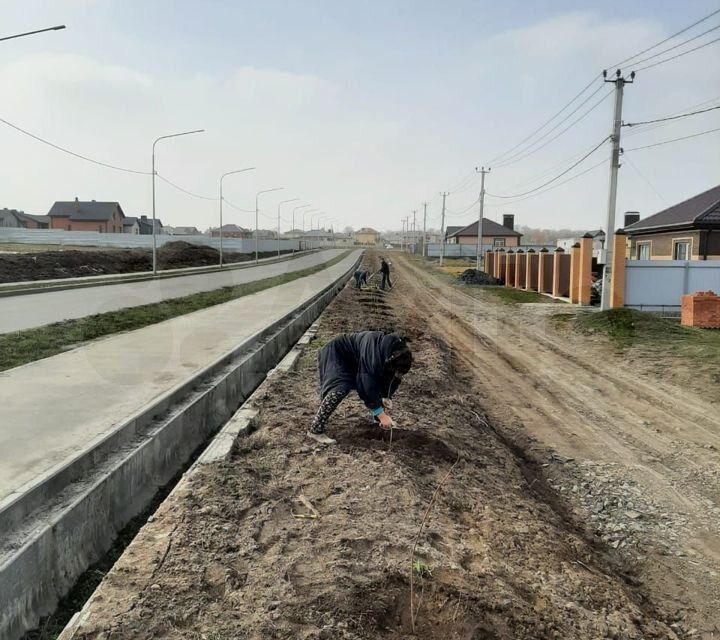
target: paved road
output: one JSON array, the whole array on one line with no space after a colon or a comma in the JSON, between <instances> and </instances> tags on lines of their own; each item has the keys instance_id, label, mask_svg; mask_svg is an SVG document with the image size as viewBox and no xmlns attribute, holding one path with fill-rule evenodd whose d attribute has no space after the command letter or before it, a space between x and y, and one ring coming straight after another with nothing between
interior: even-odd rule
<instances>
[{"instance_id":1,"label":"paved road","mask_svg":"<svg viewBox=\"0 0 720 640\"><path fill-rule=\"evenodd\" d=\"M228 286L246 283L311 267L327 261L340 254L344 250L326 250L286 261L247 268L130 283L109 285L0 298L0 334L36 327L55 322L152 303Z\"/></svg>"},{"instance_id":2,"label":"paved road","mask_svg":"<svg viewBox=\"0 0 720 640\"><path fill-rule=\"evenodd\" d=\"M123 334L118 334L55 356L0 373L0 500L20 491L40 475L63 464L106 435L117 425L137 412L160 395L183 382L312 296L342 275L359 255L357 250L338 264L310 276L226 303Z\"/></svg>"}]
</instances>

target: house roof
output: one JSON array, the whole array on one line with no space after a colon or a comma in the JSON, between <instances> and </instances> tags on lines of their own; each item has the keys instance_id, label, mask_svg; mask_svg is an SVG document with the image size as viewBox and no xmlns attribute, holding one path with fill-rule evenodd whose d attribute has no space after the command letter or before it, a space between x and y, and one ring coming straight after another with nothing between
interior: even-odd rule
<instances>
[{"instance_id":1,"label":"house roof","mask_svg":"<svg viewBox=\"0 0 720 640\"><path fill-rule=\"evenodd\" d=\"M489 219L483 218L483 236L509 236L520 237L524 234L499 224ZM477 237L478 233L478 222L476 221L447 236L470 236Z\"/></svg>"},{"instance_id":2,"label":"house roof","mask_svg":"<svg viewBox=\"0 0 720 640\"><path fill-rule=\"evenodd\" d=\"M123 220L123 226L131 226L139 222L138 218L133 216L125 216Z\"/></svg>"},{"instance_id":3,"label":"house roof","mask_svg":"<svg viewBox=\"0 0 720 640\"><path fill-rule=\"evenodd\" d=\"M28 214L22 211L14 209L2 208L4 209L0 209L0 217L6 217L4 218L12 217L20 224L29 221L45 224L49 224L50 218L47 216Z\"/></svg>"},{"instance_id":4,"label":"house roof","mask_svg":"<svg viewBox=\"0 0 720 640\"><path fill-rule=\"evenodd\" d=\"M221 227L223 232L235 232L250 233L249 230L239 226L235 224L225 224ZM218 228L213 228L212 231L218 231Z\"/></svg>"},{"instance_id":5,"label":"house roof","mask_svg":"<svg viewBox=\"0 0 720 640\"><path fill-rule=\"evenodd\" d=\"M720 228L720 185L708 190L641 220L624 228L630 234L635 231L639 232L659 229L668 227L672 228L682 226L711 226Z\"/></svg>"},{"instance_id":6,"label":"house roof","mask_svg":"<svg viewBox=\"0 0 720 640\"><path fill-rule=\"evenodd\" d=\"M354 232L356 234L373 234L378 235L381 233L380 232L373 229L373 228L364 227Z\"/></svg>"},{"instance_id":7,"label":"house roof","mask_svg":"<svg viewBox=\"0 0 720 640\"><path fill-rule=\"evenodd\" d=\"M115 211L119 211L122 217L125 217L121 207L118 202L76 201L62 201L55 202L48 213L48 217L67 217L71 220L82 221L106 221L112 218Z\"/></svg>"},{"instance_id":8,"label":"house roof","mask_svg":"<svg viewBox=\"0 0 720 640\"><path fill-rule=\"evenodd\" d=\"M199 234L199 230L193 226L178 226L173 228L174 234Z\"/></svg>"},{"instance_id":9,"label":"house roof","mask_svg":"<svg viewBox=\"0 0 720 640\"><path fill-rule=\"evenodd\" d=\"M464 228L463 226L447 226L446 229L445 233L446 237L449 237L453 235Z\"/></svg>"}]
</instances>

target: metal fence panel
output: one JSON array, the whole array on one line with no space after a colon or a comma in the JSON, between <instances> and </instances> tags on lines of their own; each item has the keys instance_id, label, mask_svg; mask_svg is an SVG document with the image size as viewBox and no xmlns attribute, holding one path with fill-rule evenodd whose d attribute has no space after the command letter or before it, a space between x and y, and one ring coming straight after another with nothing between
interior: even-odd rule
<instances>
[{"instance_id":1,"label":"metal fence panel","mask_svg":"<svg viewBox=\"0 0 720 640\"><path fill-rule=\"evenodd\" d=\"M152 248L152 235L121 234L40 229L0 228L0 245L9 243L81 246L92 246L112 248ZM210 246L219 249L219 238L202 235L196 236L175 236L162 234L156 236L158 247L173 241L185 241L193 244ZM253 239L223 238L223 248L229 251L248 253L254 252L255 247ZM279 242L275 239L259 239L258 250L262 252L277 251ZM301 242L297 240L288 240L280 239L280 250L285 251L299 250ZM303 240L302 244L306 246L311 244ZM330 247L332 243L323 244Z\"/></svg>"},{"instance_id":2,"label":"metal fence panel","mask_svg":"<svg viewBox=\"0 0 720 640\"><path fill-rule=\"evenodd\" d=\"M643 260L629 260L626 265L625 306L650 311L670 307L679 307L684 294L710 290L720 292L720 261Z\"/></svg>"}]
</instances>

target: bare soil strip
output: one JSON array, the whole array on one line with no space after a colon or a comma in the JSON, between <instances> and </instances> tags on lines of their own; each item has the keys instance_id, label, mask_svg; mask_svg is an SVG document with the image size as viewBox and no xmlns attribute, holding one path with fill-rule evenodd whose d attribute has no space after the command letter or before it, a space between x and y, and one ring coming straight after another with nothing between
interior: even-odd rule
<instances>
[{"instance_id":1,"label":"bare soil strip","mask_svg":"<svg viewBox=\"0 0 720 640\"><path fill-rule=\"evenodd\" d=\"M542 469L487 420L475 375L459 345L447 342L436 328L436 304L402 267L398 286L386 293L347 287L323 315L318 338L300 359L296 371L270 378L256 433L240 442L231 462L206 467L175 490L105 578L74 638L180 638L217 639L322 638L331 639L421 638L431 640L653 638L681 638L666 622L666 615L621 567L622 557L589 537L546 481ZM316 350L336 333L365 329L399 329L411 336L417 363L396 397L395 416L400 426L390 437L377 429L357 399L345 401L331 421L329 430L340 442L329 449L312 446L304 435L316 407ZM440 481L446 476L423 528L411 567L412 549L424 515ZM415 631L410 616L410 571L414 574Z\"/></svg>"}]
</instances>

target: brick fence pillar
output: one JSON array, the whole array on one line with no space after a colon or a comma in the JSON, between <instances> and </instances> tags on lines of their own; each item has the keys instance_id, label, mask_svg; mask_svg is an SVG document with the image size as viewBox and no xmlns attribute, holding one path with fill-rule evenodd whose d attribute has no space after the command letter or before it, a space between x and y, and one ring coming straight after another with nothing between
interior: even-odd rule
<instances>
[{"instance_id":1,"label":"brick fence pillar","mask_svg":"<svg viewBox=\"0 0 720 640\"><path fill-rule=\"evenodd\" d=\"M720 297L710 290L705 292L699 292L682 296L681 317L681 324L685 326L710 329L720 329Z\"/></svg>"},{"instance_id":2,"label":"brick fence pillar","mask_svg":"<svg viewBox=\"0 0 720 640\"><path fill-rule=\"evenodd\" d=\"M570 254L570 284L569 297L571 303L579 303L580 265L580 243L576 243L571 247Z\"/></svg>"},{"instance_id":3,"label":"brick fence pillar","mask_svg":"<svg viewBox=\"0 0 720 640\"><path fill-rule=\"evenodd\" d=\"M529 249L526 258L526 274L524 286L525 290L530 291L537 291L538 280L537 276L538 270L538 255L534 249Z\"/></svg>"},{"instance_id":4,"label":"brick fence pillar","mask_svg":"<svg viewBox=\"0 0 720 640\"><path fill-rule=\"evenodd\" d=\"M625 301L626 269L626 234L622 229L618 229L615 233L613 240L610 291L610 299L609 304L610 308L623 308Z\"/></svg>"},{"instance_id":5,"label":"brick fence pillar","mask_svg":"<svg viewBox=\"0 0 720 640\"><path fill-rule=\"evenodd\" d=\"M592 278L591 270L592 268L592 255L593 251L592 242L592 236L587 232L581 239L580 243L579 266L578 302L582 305L586 306L590 305Z\"/></svg>"}]
</instances>

